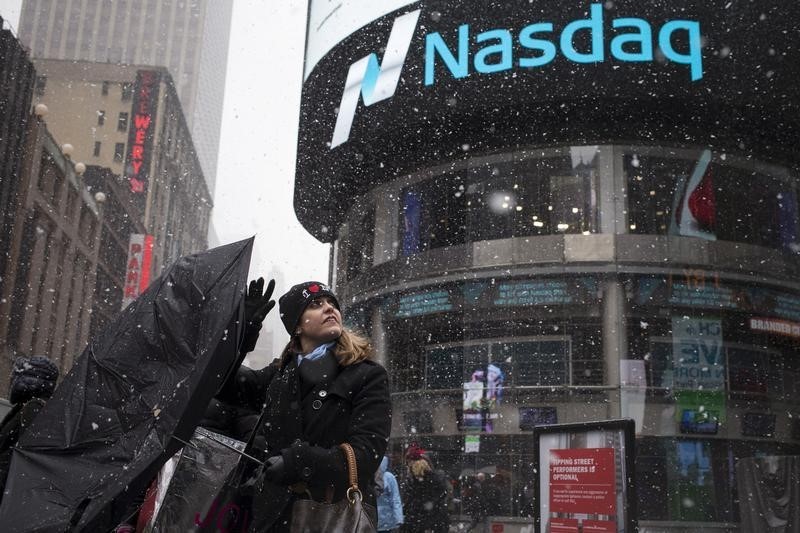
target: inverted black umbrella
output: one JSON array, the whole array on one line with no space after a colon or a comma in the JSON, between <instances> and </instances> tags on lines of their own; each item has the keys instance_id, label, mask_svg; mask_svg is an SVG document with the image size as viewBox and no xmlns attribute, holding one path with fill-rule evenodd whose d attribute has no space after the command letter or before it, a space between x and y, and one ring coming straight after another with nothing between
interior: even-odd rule
<instances>
[{"instance_id":1,"label":"inverted black umbrella","mask_svg":"<svg viewBox=\"0 0 800 533\"><path fill-rule=\"evenodd\" d=\"M243 304L253 238L179 259L88 346L23 437L14 453L0 512L0 526L4 532L108 531L118 524L170 456L188 441L204 410L235 363L243 327Z\"/></svg>"}]
</instances>

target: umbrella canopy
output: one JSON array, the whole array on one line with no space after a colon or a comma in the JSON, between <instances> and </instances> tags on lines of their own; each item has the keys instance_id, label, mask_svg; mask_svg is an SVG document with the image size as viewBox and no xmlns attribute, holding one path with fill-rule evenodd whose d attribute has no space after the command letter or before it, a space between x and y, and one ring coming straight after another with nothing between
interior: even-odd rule
<instances>
[{"instance_id":1,"label":"umbrella canopy","mask_svg":"<svg viewBox=\"0 0 800 533\"><path fill-rule=\"evenodd\" d=\"M253 238L179 259L113 321L84 351L22 439L14 452L0 512L0 523L4 532L108 531L117 525L169 457L189 440L205 409L236 362L243 326L243 303L253 242Z\"/></svg>"}]
</instances>

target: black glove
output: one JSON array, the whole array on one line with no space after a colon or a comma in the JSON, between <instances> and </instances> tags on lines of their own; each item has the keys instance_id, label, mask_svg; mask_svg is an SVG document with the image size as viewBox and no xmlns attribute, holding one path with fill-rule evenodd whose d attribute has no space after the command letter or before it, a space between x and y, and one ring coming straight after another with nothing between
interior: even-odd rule
<instances>
[{"instance_id":1,"label":"black glove","mask_svg":"<svg viewBox=\"0 0 800 533\"><path fill-rule=\"evenodd\" d=\"M264 475L266 479L275 483L281 483L285 473L285 464L282 455L277 455L269 458L265 463Z\"/></svg>"},{"instance_id":2,"label":"black glove","mask_svg":"<svg viewBox=\"0 0 800 533\"><path fill-rule=\"evenodd\" d=\"M271 299L275 284L274 280L270 280L265 292L264 289L264 277L251 281L249 285L249 289L245 297L244 305L245 309L245 328L240 353L245 354L252 351L255 347L263 321L268 313L275 305L275 301Z\"/></svg>"}]
</instances>

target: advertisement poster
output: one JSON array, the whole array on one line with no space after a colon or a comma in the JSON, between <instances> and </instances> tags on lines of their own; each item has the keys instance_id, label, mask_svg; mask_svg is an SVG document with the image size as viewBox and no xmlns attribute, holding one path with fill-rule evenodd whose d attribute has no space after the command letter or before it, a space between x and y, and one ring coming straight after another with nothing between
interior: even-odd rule
<instances>
[{"instance_id":1,"label":"advertisement poster","mask_svg":"<svg viewBox=\"0 0 800 533\"><path fill-rule=\"evenodd\" d=\"M534 498L537 503L534 507L534 532L539 533L632 533L637 530L635 476L635 422L629 419L537 426L533 430L534 444Z\"/></svg>"},{"instance_id":2,"label":"advertisement poster","mask_svg":"<svg viewBox=\"0 0 800 533\"><path fill-rule=\"evenodd\" d=\"M501 406L505 376L501 363L490 363L484 368L477 368L471 373L470 380L463 383L462 426L463 431L485 432L492 433L494 421L498 416L496 409Z\"/></svg>"},{"instance_id":3,"label":"advertisement poster","mask_svg":"<svg viewBox=\"0 0 800 533\"><path fill-rule=\"evenodd\" d=\"M715 319L694 318L684 316L672 318L673 359L675 396L678 407L676 414L682 433L715 433L724 413L726 369L721 320Z\"/></svg>"},{"instance_id":4,"label":"advertisement poster","mask_svg":"<svg viewBox=\"0 0 800 533\"><path fill-rule=\"evenodd\" d=\"M614 515L616 511L615 460L613 448L588 448L584 449L570 449L550 450L550 511L558 513Z\"/></svg>"},{"instance_id":5,"label":"advertisement poster","mask_svg":"<svg viewBox=\"0 0 800 533\"><path fill-rule=\"evenodd\" d=\"M693 318L683 316L672 318L673 357L674 375L674 388L678 390L682 389L695 390L723 390L725 385L725 359L723 347L722 328L721 320L715 319Z\"/></svg>"}]
</instances>

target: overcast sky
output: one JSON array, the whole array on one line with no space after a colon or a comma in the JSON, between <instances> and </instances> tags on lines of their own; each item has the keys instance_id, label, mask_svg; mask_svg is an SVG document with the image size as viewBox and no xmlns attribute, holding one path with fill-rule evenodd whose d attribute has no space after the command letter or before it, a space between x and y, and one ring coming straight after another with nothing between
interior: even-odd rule
<instances>
[{"instance_id":1,"label":"overcast sky","mask_svg":"<svg viewBox=\"0 0 800 533\"><path fill-rule=\"evenodd\" d=\"M320 243L306 232L298 222L293 209L294 170L302 76L307 0L282 0L278 2L265 2L254 0L234 0L220 151L212 222L219 244L226 243L256 235L255 248L250 272L252 277L280 271L285 282L275 290L280 294L293 284L310 279L327 281L329 246ZM0 0L0 15L9 22L16 32L22 0ZM277 330L276 347L285 340L276 312L267 323ZM270 350L260 342L258 348Z\"/></svg>"}]
</instances>

